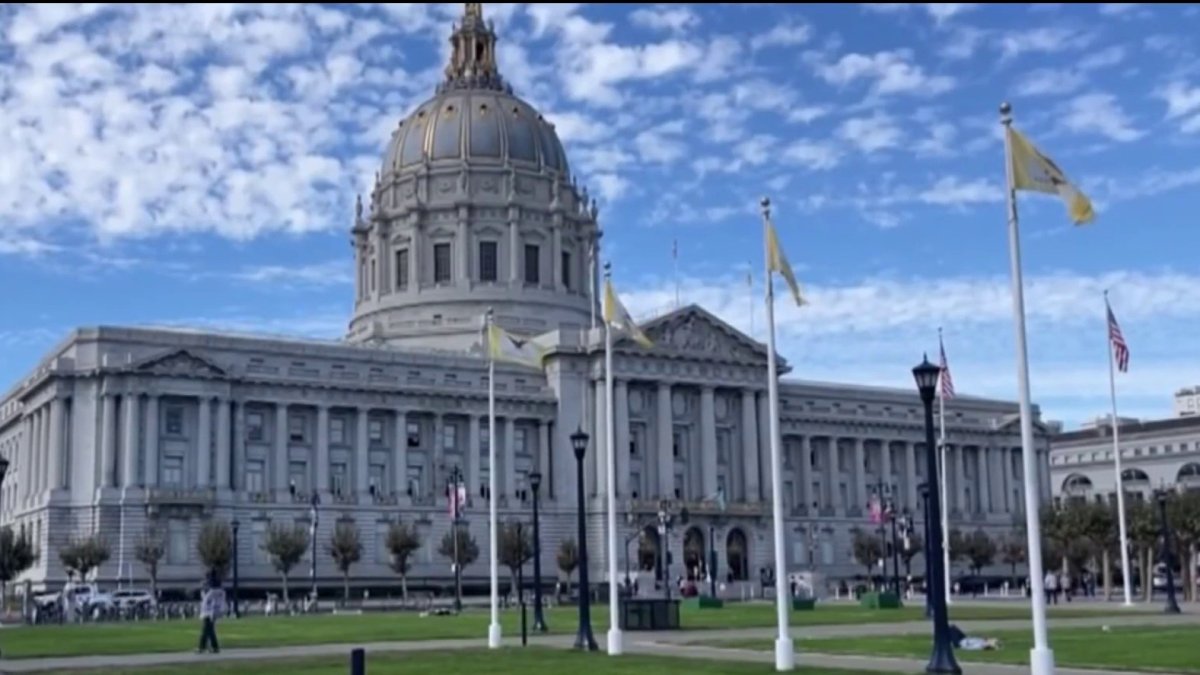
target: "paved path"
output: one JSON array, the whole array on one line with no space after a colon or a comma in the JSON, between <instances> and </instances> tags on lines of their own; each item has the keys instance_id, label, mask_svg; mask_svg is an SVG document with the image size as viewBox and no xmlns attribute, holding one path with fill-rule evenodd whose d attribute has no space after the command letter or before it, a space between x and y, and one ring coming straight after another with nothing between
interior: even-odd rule
<instances>
[{"instance_id":1,"label":"paved path","mask_svg":"<svg viewBox=\"0 0 1200 675\"><path fill-rule=\"evenodd\" d=\"M484 638L472 639L381 642L362 644L329 644L226 650L216 655L199 655L188 652L54 658L0 661L0 674L32 673L53 670L130 668L170 665L199 665L204 663L347 656L353 648L362 647L370 654L398 653L435 650L481 649L487 647ZM769 651L717 648L694 643L747 639L770 639L775 635L772 628L752 628L660 633L631 633L625 636L630 653L736 661L773 663L773 654ZM806 651L798 653L798 664L897 673L915 673L924 671L925 662L907 659L820 654ZM850 637L881 634L899 635L929 633L927 621L897 623L833 625L794 627L791 632L794 638ZM1087 617L1050 619L1051 626L1058 627L1194 624L1200 622L1200 615L1192 614L1174 616L1142 614L1123 617ZM1029 620L957 621L966 631L975 632L1028 629ZM972 675L1016 675L1028 671L1028 667L984 664L971 664L968 669ZM568 649L575 639L573 635L531 636L530 645ZM1061 675L1127 675L1117 671L1079 670L1058 668ZM603 627L597 627L598 642L604 644ZM509 636L505 645L516 646L520 641Z\"/></svg>"}]
</instances>

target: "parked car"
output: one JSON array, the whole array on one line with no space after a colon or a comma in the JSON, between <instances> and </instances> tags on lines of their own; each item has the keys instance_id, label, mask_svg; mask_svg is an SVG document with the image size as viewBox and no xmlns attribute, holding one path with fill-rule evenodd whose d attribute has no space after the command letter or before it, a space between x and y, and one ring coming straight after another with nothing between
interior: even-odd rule
<instances>
[{"instance_id":1,"label":"parked car","mask_svg":"<svg viewBox=\"0 0 1200 675\"><path fill-rule=\"evenodd\" d=\"M158 604L150 591L143 589L122 589L112 593L112 599L115 605L119 609L153 609Z\"/></svg>"}]
</instances>

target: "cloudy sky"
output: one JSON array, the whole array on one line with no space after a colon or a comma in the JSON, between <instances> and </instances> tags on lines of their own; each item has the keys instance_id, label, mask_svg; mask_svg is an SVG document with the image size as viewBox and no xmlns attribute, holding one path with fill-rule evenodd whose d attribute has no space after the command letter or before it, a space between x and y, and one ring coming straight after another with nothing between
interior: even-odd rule
<instances>
[{"instance_id":1,"label":"cloudy sky","mask_svg":"<svg viewBox=\"0 0 1200 675\"><path fill-rule=\"evenodd\" d=\"M680 294L763 339L762 258L758 198L772 196L781 238L813 304L802 310L779 304L780 347L800 378L910 386L910 370L925 349L935 353L941 324L958 392L1013 399L1016 392L998 103L1011 99L1019 126L1093 198L1099 218L1087 228L1072 228L1061 202L1038 195L1021 197L1033 395L1049 417L1074 425L1108 410L1103 289L1108 288L1132 351L1131 370L1118 381L1123 414L1169 416L1175 389L1200 383L1196 210L1200 165L1200 8L1178 6L916 4L792 6L753 5L484 5L501 36L501 73L558 126L578 179L600 197L607 253L630 309L646 318L675 302L672 243L678 240ZM0 10L0 381L13 382L74 326L94 324L181 324L277 334L336 337L345 329L352 302L350 226L355 194L368 188L394 124L433 91L448 51L446 36L461 4L381 5L4 5Z\"/></svg>"}]
</instances>

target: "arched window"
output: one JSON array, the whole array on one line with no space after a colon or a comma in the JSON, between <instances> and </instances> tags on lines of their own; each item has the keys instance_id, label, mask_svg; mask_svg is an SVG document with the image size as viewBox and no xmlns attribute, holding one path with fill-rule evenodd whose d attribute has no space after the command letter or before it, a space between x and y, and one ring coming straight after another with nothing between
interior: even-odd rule
<instances>
[{"instance_id":1,"label":"arched window","mask_svg":"<svg viewBox=\"0 0 1200 675\"><path fill-rule=\"evenodd\" d=\"M741 529L735 528L728 533L726 545L726 555L729 578L735 581L748 581L749 569L747 537Z\"/></svg>"}]
</instances>

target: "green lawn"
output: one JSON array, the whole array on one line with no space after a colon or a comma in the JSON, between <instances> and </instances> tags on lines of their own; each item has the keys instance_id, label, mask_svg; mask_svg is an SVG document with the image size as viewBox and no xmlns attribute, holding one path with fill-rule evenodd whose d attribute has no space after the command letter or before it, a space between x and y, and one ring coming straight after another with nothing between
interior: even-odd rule
<instances>
[{"instance_id":1,"label":"green lawn","mask_svg":"<svg viewBox=\"0 0 1200 675\"><path fill-rule=\"evenodd\" d=\"M483 650L458 651L453 653L421 652L399 655L367 655L367 672L371 675L425 675L431 673L469 673L473 675L560 675L565 672L580 675L643 675L648 672L657 675L764 675L773 671L771 665L629 655L613 659L602 653L588 654L539 648L506 648L502 654ZM339 659L285 660L268 662L254 661L253 668L254 675L344 675L348 670L348 657ZM104 675L242 675L247 672L247 662L232 662L144 669L104 669ZM845 670L799 668L796 672L802 675L868 675L867 673ZM49 675L61 675L102 672L98 670L58 671Z\"/></svg>"},{"instance_id":2,"label":"green lawn","mask_svg":"<svg viewBox=\"0 0 1200 675\"><path fill-rule=\"evenodd\" d=\"M487 610L472 610L456 616L422 618L417 613L371 613L359 615L252 618L220 621L219 632L222 647L229 648L466 638L484 639L489 618ZM192 649L198 639L199 621L173 621L62 626L6 629L0 636L5 658L25 658L184 651ZM731 604L720 610L681 609L684 629L773 627L775 623L774 605L769 603ZM792 625L838 625L923 620L921 606L892 610L868 610L850 604L818 606L815 611L791 613ZM1022 606L971 607L954 607L954 619L1028 619L1028 610ZM577 622L574 608L560 607L547 610L547 621L553 633L572 633ZM519 634L519 614L507 610L501 617L505 636L512 638ZM607 606L593 607L593 623L601 633L608 627ZM1051 615L1088 615L1083 610L1061 610Z\"/></svg>"},{"instance_id":3,"label":"green lawn","mask_svg":"<svg viewBox=\"0 0 1200 675\"><path fill-rule=\"evenodd\" d=\"M1104 632L1100 627L1051 629L1050 640L1057 665L1081 668L1113 669L1178 673L1200 673L1200 660L1197 656L1195 641L1200 640L1200 626L1160 626L1156 627L1116 627ZM801 652L907 657L925 659L930 656L931 640L929 636L904 636L878 635L868 639L839 638L811 639L796 642L796 650ZM977 652L955 652L961 662L987 662L1017 665L1027 664L1032 643L1031 630L988 633L984 636L999 638L1003 647L999 651ZM773 650L773 643L769 640L724 641L712 646L764 650Z\"/></svg>"}]
</instances>

